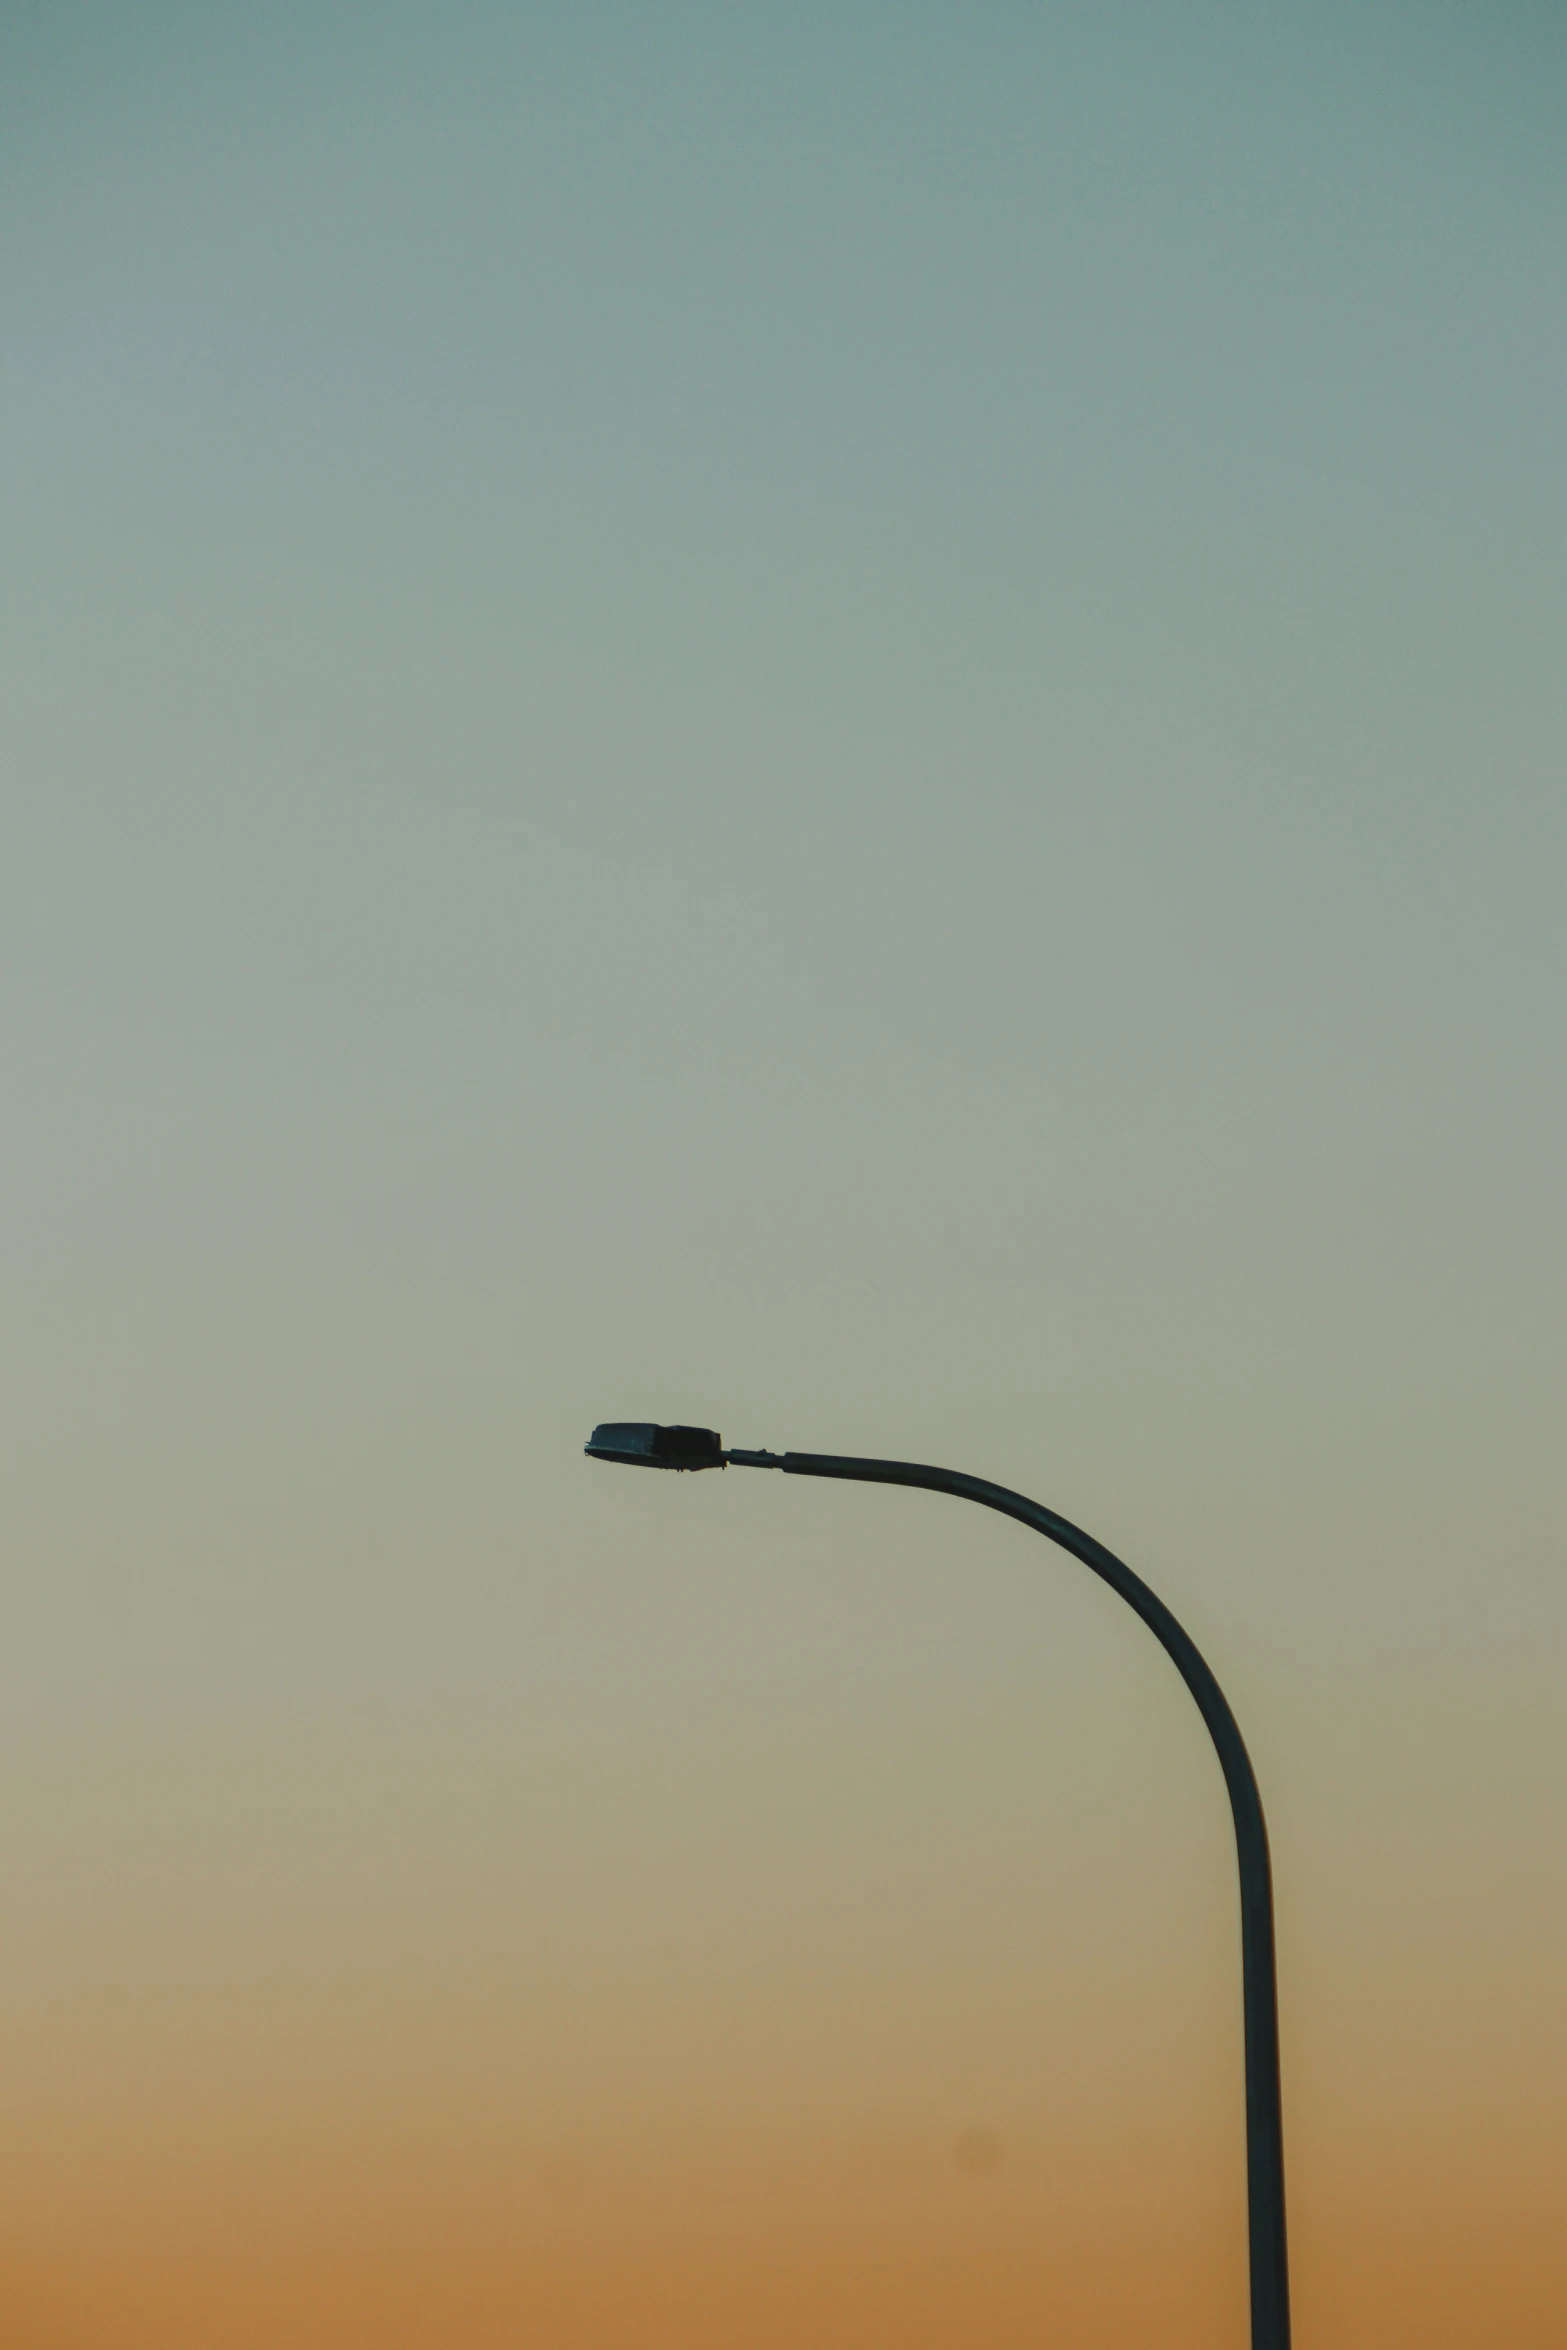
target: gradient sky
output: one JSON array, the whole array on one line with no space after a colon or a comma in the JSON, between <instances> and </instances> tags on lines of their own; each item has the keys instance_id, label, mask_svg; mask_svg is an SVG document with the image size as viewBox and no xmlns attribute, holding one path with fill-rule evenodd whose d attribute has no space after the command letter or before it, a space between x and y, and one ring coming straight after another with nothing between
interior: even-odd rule
<instances>
[{"instance_id":1,"label":"gradient sky","mask_svg":"<svg viewBox=\"0 0 1567 2350\"><path fill-rule=\"evenodd\" d=\"M1223 1788L1188 1698L1120 1604L1027 1533L930 1498L729 1477L639 1480L580 1459L598 1417L692 1418L741 1443L937 1458L1024 1488L1092 1528L1153 1580L1211 1656L1250 1741L1274 1828L1299 2350L1554 2350L1567 2335L1562 1201L1567 561L1567 21L1547 5L1051 6L11 5L0 6L0 966L3 970L4 1916L0 1942L0 2350L1239 2350L1245 2331L1236 1926Z\"/></svg>"}]
</instances>

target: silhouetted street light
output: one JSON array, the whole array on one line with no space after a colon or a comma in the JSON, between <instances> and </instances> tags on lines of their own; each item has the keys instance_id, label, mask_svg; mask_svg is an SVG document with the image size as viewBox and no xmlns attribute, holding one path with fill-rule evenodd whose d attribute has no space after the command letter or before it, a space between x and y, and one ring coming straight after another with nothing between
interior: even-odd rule
<instances>
[{"instance_id":1,"label":"silhouetted street light","mask_svg":"<svg viewBox=\"0 0 1567 2350\"><path fill-rule=\"evenodd\" d=\"M716 1431L641 1423L605 1423L595 1429L585 1451L595 1459L682 1472L735 1465L794 1474L926 1488L975 1502L1021 1521L1076 1556L1121 1595L1160 1641L1193 1695L1218 1753L1230 1799L1238 1856L1241 1907L1252 2350L1290 2350L1273 1906L1267 1833L1256 1778L1234 1717L1208 1665L1171 1612L1126 1565L1081 1529L1017 1493L976 1477L922 1464L827 1455L725 1449Z\"/></svg>"}]
</instances>

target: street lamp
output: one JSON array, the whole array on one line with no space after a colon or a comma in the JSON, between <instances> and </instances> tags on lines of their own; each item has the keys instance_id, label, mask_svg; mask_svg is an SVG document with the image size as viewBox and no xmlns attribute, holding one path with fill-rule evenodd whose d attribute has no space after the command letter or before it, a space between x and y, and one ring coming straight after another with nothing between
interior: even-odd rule
<instances>
[{"instance_id":1,"label":"street lamp","mask_svg":"<svg viewBox=\"0 0 1567 2350\"><path fill-rule=\"evenodd\" d=\"M1236 1839L1240 1888L1245 2056L1251 2350L1290 2350L1274 1926L1269 1851L1260 1795L1247 1751L1228 1703L1196 1646L1164 1604L1121 1560L1076 1526L1016 1492L973 1476L922 1464L841 1456L726 1449L716 1431L642 1423L605 1423L596 1428L585 1450L591 1458L679 1472L736 1466L775 1469L791 1474L926 1488L975 1502L1021 1521L1078 1558L1120 1595L1161 1642L1194 1698L1216 1748L1228 1791Z\"/></svg>"}]
</instances>

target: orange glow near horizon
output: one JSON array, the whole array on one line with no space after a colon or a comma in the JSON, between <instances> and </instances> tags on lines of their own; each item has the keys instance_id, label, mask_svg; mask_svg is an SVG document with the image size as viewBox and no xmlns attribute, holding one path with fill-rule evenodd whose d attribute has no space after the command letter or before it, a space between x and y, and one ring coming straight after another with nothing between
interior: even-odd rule
<instances>
[{"instance_id":1,"label":"orange glow near horizon","mask_svg":"<svg viewBox=\"0 0 1567 2350\"><path fill-rule=\"evenodd\" d=\"M604 2174L589 2163L542 2163L511 2179L447 2169L390 2181L382 2148L363 2171L293 2172L214 2184L125 2178L58 2201L33 2189L10 2204L5 2350L264 2350L284 2339L304 2350L418 2350L438 2340L486 2350L519 2343L557 2350L779 2350L873 2350L890 2339L917 2350L977 2341L1004 2350L1060 2340L1078 2350L1215 2350L1244 2342L1244 2297L1234 2239L1237 2211L1188 2202L1168 2178L1152 2192L1146 2175L1075 2182L1070 2174L966 2179L934 2153L887 2166L849 2160L805 2178L793 2166L735 2164L721 2171ZM1486 2339L1549 2350L1563 2276L1540 2190L1521 2180L1520 2193L1488 2206L1407 2189L1350 2203L1297 2200L1296 2296L1300 2337L1350 2350L1461 2350Z\"/></svg>"}]
</instances>

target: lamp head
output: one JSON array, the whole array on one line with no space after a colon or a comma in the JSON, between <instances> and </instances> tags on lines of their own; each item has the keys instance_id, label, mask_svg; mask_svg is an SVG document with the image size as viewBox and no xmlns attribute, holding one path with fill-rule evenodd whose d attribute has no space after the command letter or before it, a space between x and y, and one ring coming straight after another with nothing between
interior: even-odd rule
<instances>
[{"instance_id":1,"label":"lamp head","mask_svg":"<svg viewBox=\"0 0 1567 2350\"><path fill-rule=\"evenodd\" d=\"M680 1471L725 1467L726 1457L720 1436L716 1431L680 1425L666 1426L648 1423L606 1423L596 1426L584 1450L588 1457L629 1465Z\"/></svg>"}]
</instances>

